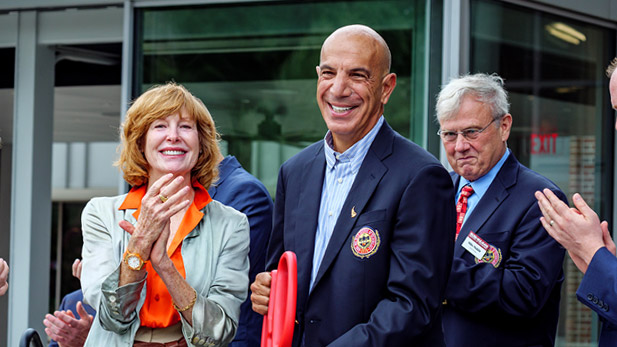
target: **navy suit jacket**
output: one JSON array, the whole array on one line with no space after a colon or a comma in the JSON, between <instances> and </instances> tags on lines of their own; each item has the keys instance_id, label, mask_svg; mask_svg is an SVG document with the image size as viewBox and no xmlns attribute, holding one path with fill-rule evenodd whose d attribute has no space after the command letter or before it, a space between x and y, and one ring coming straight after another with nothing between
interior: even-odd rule
<instances>
[{"instance_id":1,"label":"navy suit jacket","mask_svg":"<svg viewBox=\"0 0 617 347\"><path fill-rule=\"evenodd\" d=\"M617 258L613 255L606 248L602 248L596 252L592 259L577 291L577 296L579 300L597 313L602 321L602 328L599 341L599 347L609 347L617 346L617 312L615 309L617 306Z\"/></svg>"},{"instance_id":2,"label":"navy suit jacket","mask_svg":"<svg viewBox=\"0 0 617 347\"><path fill-rule=\"evenodd\" d=\"M320 201L326 166L323 141L313 144L284 163L280 170L275 202L274 223L267 256L267 269L275 268L282 253L288 249L296 253L298 262L297 323L294 330L293 346L415 346L443 346L443 335L441 329L441 305L451 264L455 225L454 190L448 173L436 159L420 147L394 132L388 124L384 123L366 155L340 213L315 280L313 290L309 289ZM379 238L374 254L364 258L354 254L353 248L358 245L356 237L361 229L372 230L372 236Z\"/></svg>"},{"instance_id":3,"label":"navy suit jacket","mask_svg":"<svg viewBox=\"0 0 617 347\"><path fill-rule=\"evenodd\" d=\"M542 215L534 195L535 191L549 188L562 200L567 203L564 193L548 179L525 167L511 153L491 184L463 225L454 247L454 258L446 295L447 302L444 306L443 321L446 344L452 346L554 346L559 312L560 290L563 280L562 268L565 251L543 228L539 220ZM485 241L496 248L494 263L480 262L461 246L471 230ZM461 177L452 173L453 182L457 188Z\"/></svg>"},{"instance_id":4,"label":"navy suit jacket","mask_svg":"<svg viewBox=\"0 0 617 347\"><path fill-rule=\"evenodd\" d=\"M87 313L95 317L96 312L90 305L83 303L83 294L81 288L64 296L60 305L57 311L71 311L77 319L81 319L78 313L76 308L77 302L82 301L82 304ZM52 339L48 347L58 347L58 343Z\"/></svg>"},{"instance_id":5,"label":"navy suit jacket","mask_svg":"<svg viewBox=\"0 0 617 347\"><path fill-rule=\"evenodd\" d=\"M263 271L265 267L265 256L268 237L272 227L273 202L266 188L260 181L245 170L234 156L227 156L219 165L219 179L208 191L212 198L241 212L247 216L250 226L250 249L249 256L250 266L249 275L250 283L254 282L256 274ZM262 316L252 310L250 298L251 293L249 288L247 300L242 304L236 335L230 346L235 347L259 347L261 338Z\"/></svg>"}]
</instances>

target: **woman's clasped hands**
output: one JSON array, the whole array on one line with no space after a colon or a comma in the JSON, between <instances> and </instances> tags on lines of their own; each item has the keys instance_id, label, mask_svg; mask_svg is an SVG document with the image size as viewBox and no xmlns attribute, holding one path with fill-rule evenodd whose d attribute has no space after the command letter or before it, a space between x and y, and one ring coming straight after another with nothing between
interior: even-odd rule
<instances>
[{"instance_id":1,"label":"woman's clasped hands","mask_svg":"<svg viewBox=\"0 0 617 347\"><path fill-rule=\"evenodd\" d=\"M189 206L190 202L191 187L185 181L185 177L179 176L174 178L173 174L166 174L155 181L149 188L142 200L140 214L137 223L133 225L127 221L120 221L119 226L132 235L127 248L140 254L144 261L150 260L155 270L160 266L162 261L169 260L167 253L168 244L174 236L170 237L170 229L173 222L172 217Z\"/></svg>"}]
</instances>

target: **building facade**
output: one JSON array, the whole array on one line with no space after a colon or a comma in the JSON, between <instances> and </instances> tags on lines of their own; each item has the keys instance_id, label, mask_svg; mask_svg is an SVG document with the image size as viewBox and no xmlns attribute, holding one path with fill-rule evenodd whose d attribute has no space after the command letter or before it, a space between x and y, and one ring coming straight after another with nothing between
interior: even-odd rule
<instances>
[{"instance_id":1,"label":"building facade","mask_svg":"<svg viewBox=\"0 0 617 347\"><path fill-rule=\"evenodd\" d=\"M173 81L181 83L203 100L215 119L224 152L235 155L245 168L261 180L274 196L279 165L309 144L322 139L326 130L315 101L316 75L320 46L327 35L340 26L357 23L373 26L388 42L393 56L392 71L398 74L397 87L385 110L385 118L398 132L426 148L448 165L440 145L434 113L435 98L440 86L456 75L479 72L496 73L504 77L514 120L509 146L522 163L550 178L569 195L579 191L611 226L615 216L615 154L613 116L604 69L617 52L617 3L610 0L356 0L334 1L162 0L0 0L0 231L0 254L11 266L9 293L0 299L0 345L16 346L22 331L31 326L43 334L42 317L57 307L62 296L80 285L70 274L70 265L81 249L80 212L90 197L123 193L128 189L113 163L117 155L118 131L129 102L152 85ZM596 346L598 325L597 316L577 302L574 294L581 275L568 259L564 264L567 274L563 290L557 346Z\"/></svg>"}]
</instances>

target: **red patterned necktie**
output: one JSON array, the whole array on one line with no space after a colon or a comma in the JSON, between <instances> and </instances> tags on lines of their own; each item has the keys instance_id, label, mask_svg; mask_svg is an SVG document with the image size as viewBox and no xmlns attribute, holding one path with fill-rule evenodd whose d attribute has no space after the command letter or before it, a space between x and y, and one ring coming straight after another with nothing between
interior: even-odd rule
<instances>
[{"instance_id":1,"label":"red patterned necktie","mask_svg":"<svg viewBox=\"0 0 617 347\"><path fill-rule=\"evenodd\" d=\"M460 193L458 201L456 207L457 216L456 225L456 234L455 241L458 236L467 210L467 205L468 197L474 193L473 188L469 185L465 185L462 189Z\"/></svg>"}]
</instances>

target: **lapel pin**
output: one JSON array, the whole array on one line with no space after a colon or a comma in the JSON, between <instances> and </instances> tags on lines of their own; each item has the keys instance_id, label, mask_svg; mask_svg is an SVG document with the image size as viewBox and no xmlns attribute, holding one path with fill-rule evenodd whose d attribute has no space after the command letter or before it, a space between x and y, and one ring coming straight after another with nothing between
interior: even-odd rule
<instances>
[{"instance_id":1,"label":"lapel pin","mask_svg":"<svg viewBox=\"0 0 617 347\"><path fill-rule=\"evenodd\" d=\"M351 210L351 218L355 218L357 214L355 210L355 206L353 206Z\"/></svg>"}]
</instances>

